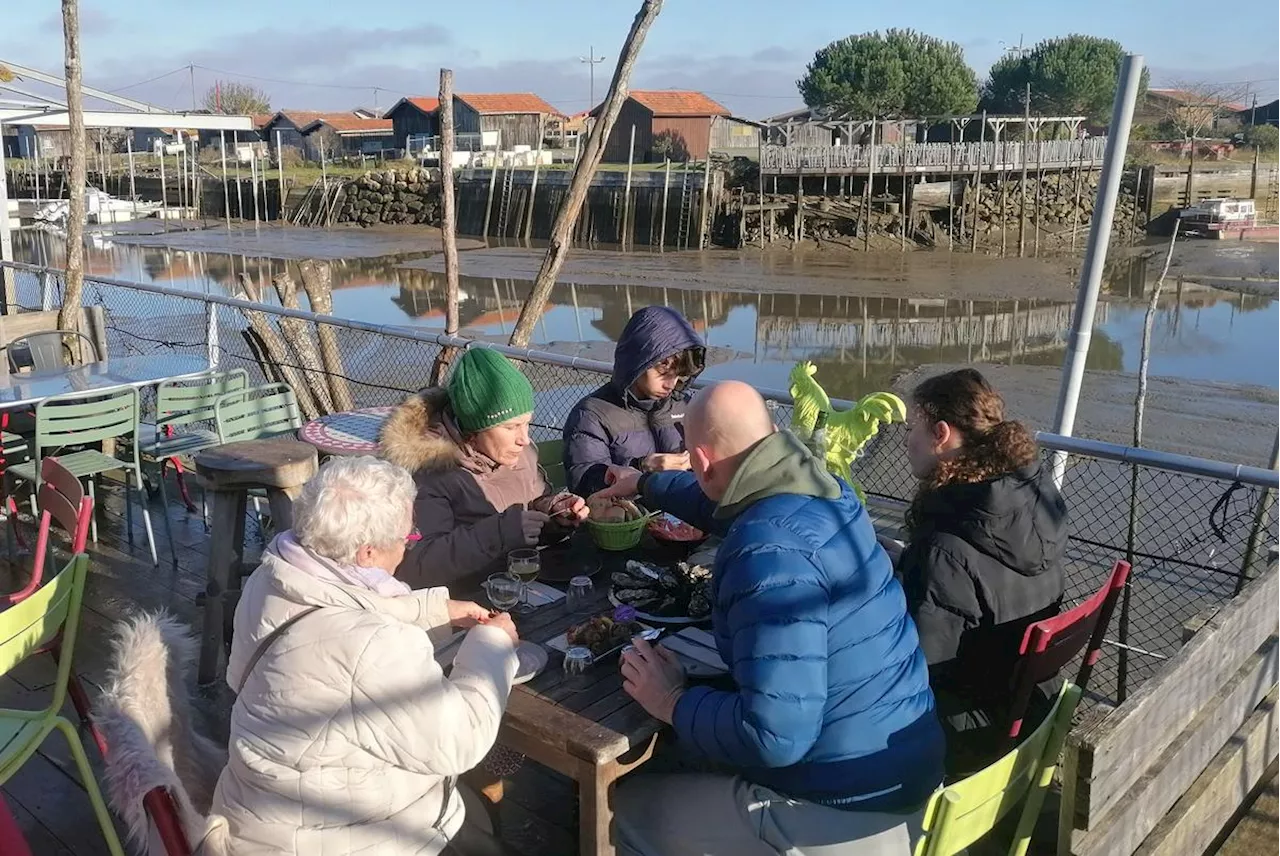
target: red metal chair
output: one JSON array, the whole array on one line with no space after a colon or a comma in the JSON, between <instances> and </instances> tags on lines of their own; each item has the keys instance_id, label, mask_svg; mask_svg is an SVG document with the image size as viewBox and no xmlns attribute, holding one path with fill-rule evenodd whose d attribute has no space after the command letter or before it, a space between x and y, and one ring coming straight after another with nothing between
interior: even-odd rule
<instances>
[{"instance_id":1,"label":"red metal chair","mask_svg":"<svg viewBox=\"0 0 1280 856\"><path fill-rule=\"evenodd\" d=\"M38 590L44 577L45 568L54 569L54 560L49 545L52 524L55 520L72 537L71 556L85 552L93 509L93 500L87 496L80 481L55 458L44 458L41 463L41 486L37 498L37 505L41 510L40 524L29 581L19 590L0 597L0 610L17 604ZM105 755L106 746L101 734L93 724L90 716L91 704L79 679L73 673L68 686L68 693L84 728L88 730L101 752ZM56 641L45 649L57 660L60 655L60 644Z\"/></svg>"},{"instance_id":2,"label":"red metal chair","mask_svg":"<svg viewBox=\"0 0 1280 856\"><path fill-rule=\"evenodd\" d=\"M1087 645L1087 653L1074 683L1083 691L1100 656L1102 643L1117 601L1128 579L1131 569L1130 563L1121 560L1116 562L1106 583L1090 598L1068 611L1032 624L1027 627L1021 644L1012 682L1013 690L1008 737L1012 740L1019 736L1030 699L1036 685L1053 677Z\"/></svg>"},{"instance_id":3,"label":"red metal chair","mask_svg":"<svg viewBox=\"0 0 1280 856\"><path fill-rule=\"evenodd\" d=\"M147 792L143 799L143 806L155 828L168 856L192 856L193 850L185 834L182 823L170 792L162 787L156 787Z\"/></svg>"},{"instance_id":4,"label":"red metal chair","mask_svg":"<svg viewBox=\"0 0 1280 856\"><path fill-rule=\"evenodd\" d=\"M0 852L8 856L33 856L19 826L2 798L0 798Z\"/></svg>"}]
</instances>

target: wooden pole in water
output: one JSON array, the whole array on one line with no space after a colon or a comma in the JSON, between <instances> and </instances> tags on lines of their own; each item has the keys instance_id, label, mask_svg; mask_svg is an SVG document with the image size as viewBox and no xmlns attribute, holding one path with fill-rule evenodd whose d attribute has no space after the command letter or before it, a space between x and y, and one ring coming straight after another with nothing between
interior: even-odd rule
<instances>
[{"instance_id":1,"label":"wooden pole in water","mask_svg":"<svg viewBox=\"0 0 1280 856\"><path fill-rule=\"evenodd\" d=\"M1074 178L1074 202L1072 210L1072 222L1071 245L1072 251L1076 248L1081 199L1081 173L1085 157L1085 140L1080 138L1073 129L1073 134L1076 138L1080 147L1080 156L1076 163Z\"/></svg>"},{"instance_id":2,"label":"wooden pole in water","mask_svg":"<svg viewBox=\"0 0 1280 856\"><path fill-rule=\"evenodd\" d=\"M243 200L238 140L238 132L233 130L233 159L236 184L237 210L237 218L242 221L244 220Z\"/></svg>"},{"instance_id":3,"label":"wooden pole in water","mask_svg":"<svg viewBox=\"0 0 1280 856\"><path fill-rule=\"evenodd\" d=\"M899 222L900 228L900 251L905 251L908 198L907 181L907 122L903 120L900 126L900 155L901 201Z\"/></svg>"},{"instance_id":4,"label":"wooden pole in water","mask_svg":"<svg viewBox=\"0 0 1280 856\"><path fill-rule=\"evenodd\" d=\"M954 213L955 153L955 120L950 120L950 143L948 151L948 169L949 173L948 188L948 250L953 252L954 217Z\"/></svg>"},{"instance_id":5,"label":"wooden pole in water","mask_svg":"<svg viewBox=\"0 0 1280 856\"><path fill-rule=\"evenodd\" d=\"M872 211L874 188L874 178L876 163L876 121L873 116L870 125L870 133L868 159L868 168L867 181L864 193L866 201L866 213L864 233L864 251L868 251L872 227L871 215Z\"/></svg>"},{"instance_id":6,"label":"wooden pole in water","mask_svg":"<svg viewBox=\"0 0 1280 856\"><path fill-rule=\"evenodd\" d=\"M1002 168L998 174L998 181L1000 185L1000 209L999 218L1001 234L1001 258L1006 257L1007 253L1007 181L1008 175L1006 170ZM994 131L996 138L996 158L1001 165L1005 165L1005 159L1000 156L1000 125ZM1006 136L1005 145L1007 151L1008 141Z\"/></svg>"},{"instance_id":7,"label":"wooden pole in water","mask_svg":"<svg viewBox=\"0 0 1280 856\"><path fill-rule=\"evenodd\" d=\"M803 213L804 201L803 178L803 166L797 164L797 187L795 200L796 208L795 221L793 231L793 247L797 247L804 237L804 224Z\"/></svg>"},{"instance_id":8,"label":"wooden pole in water","mask_svg":"<svg viewBox=\"0 0 1280 856\"><path fill-rule=\"evenodd\" d=\"M581 210L591 183L602 157L605 144L625 101L628 81L646 34L662 8L662 0L643 0L620 54L608 94L600 111L600 120L593 124L581 160L575 168L568 193L555 221L550 237L548 250L511 337L510 344L519 347L527 347L536 322L541 315L570 247L573 225Z\"/></svg>"},{"instance_id":9,"label":"wooden pole in water","mask_svg":"<svg viewBox=\"0 0 1280 856\"><path fill-rule=\"evenodd\" d=\"M1041 121L1037 119L1033 132L1033 145L1036 157L1036 177L1037 183L1035 188L1033 212L1033 232L1034 236L1033 251L1033 256L1038 258L1040 245L1041 201L1042 189L1044 178L1042 164L1042 152L1039 139L1039 133L1041 126Z\"/></svg>"},{"instance_id":10,"label":"wooden pole in water","mask_svg":"<svg viewBox=\"0 0 1280 856\"><path fill-rule=\"evenodd\" d=\"M764 172L763 154L764 150L764 136L765 130L761 129L758 138L758 196L757 200L759 207L759 241L761 249L765 249ZM1256 158L1255 160L1255 176L1256 174ZM745 221L745 211L743 216Z\"/></svg>"},{"instance_id":11,"label":"wooden pole in water","mask_svg":"<svg viewBox=\"0 0 1280 856\"><path fill-rule=\"evenodd\" d=\"M285 171L281 133L278 129L276 132L276 153L278 170L279 188L279 218L282 222L287 219L286 214L287 188L286 190Z\"/></svg>"},{"instance_id":12,"label":"wooden pole in water","mask_svg":"<svg viewBox=\"0 0 1280 856\"><path fill-rule=\"evenodd\" d=\"M251 179L251 190L253 202L253 213L255 230L258 229L260 220L259 211L259 197L257 177L258 170L256 152L251 151L250 165Z\"/></svg>"},{"instance_id":13,"label":"wooden pole in water","mask_svg":"<svg viewBox=\"0 0 1280 856\"><path fill-rule=\"evenodd\" d=\"M219 131L221 154L222 192L224 204L224 220L227 230L230 231L230 212L226 157L226 146L225 131Z\"/></svg>"},{"instance_id":14,"label":"wooden pole in water","mask_svg":"<svg viewBox=\"0 0 1280 856\"><path fill-rule=\"evenodd\" d=\"M987 115L984 109L981 119L980 137L975 169L975 183L973 227L971 235L971 252L976 252L978 229L978 221L980 214L982 167L984 152L987 121Z\"/></svg>"},{"instance_id":15,"label":"wooden pole in water","mask_svg":"<svg viewBox=\"0 0 1280 856\"><path fill-rule=\"evenodd\" d=\"M489 230L492 212L492 205L495 192L498 170L498 164L499 152L495 143L491 165L491 169L486 206L483 230L483 236L487 238L489 234Z\"/></svg>"},{"instance_id":16,"label":"wooden pole in water","mask_svg":"<svg viewBox=\"0 0 1280 856\"><path fill-rule=\"evenodd\" d=\"M1024 100L1024 123L1021 138L1021 168L1020 191L1019 244L1018 255L1021 259L1025 254L1025 236L1027 193L1028 132L1030 128L1029 106L1030 102L1030 84L1026 83Z\"/></svg>"},{"instance_id":17,"label":"wooden pole in water","mask_svg":"<svg viewBox=\"0 0 1280 856\"><path fill-rule=\"evenodd\" d=\"M534 215L536 195L541 161L543 152L543 142L545 130L540 119L539 134L539 142L535 157L535 162L525 220L524 237L526 242L530 240Z\"/></svg>"},{"instance_id":18,"label":"wooden pole in water","mask_svg":"<svg viewBox=\"0 0 1280 856\"><path fill-rule=\"evenodd\" d=\"M711 222L711 213L709 209L709 199L711 172L711 163L710 152L708 152L705 162L701 198L699 250L706 249L708 232Z\"/></svg>"},{"instance_id":19,"label":"wooden pole in water","mask_svg":"<svg viewBox=\"0 0 1280 856\"><path fill-rule=\"evenodd\" d=\"M439 112L441 139L440 156L442 191L442 217L441 234L444 252L444 263L446 283L446 335L456 336L459 328L459 300L458 259L456 239L456 214L453 167L454 135L453 92L453 72L449 69L440 69ZM456 348L446 347L441 349L433 366L431 375L433 386L442 384L456 352Z\"/></svg>"},{"instance_id":20,"label":"wooden pole in water","mask_svg":"<svg viewBox=\"0 0 1280 856\"><path fill-rule=\"evenodd\" d=\"M664 165L664 178L662 194L660 234L659 239L660 250L665 250L665 244L668 209L669 188L671 172L671 160L667 158Z\"/></svg>"},{"instance_id":21,"label":"wooden pole in water","mask_svg":"<svg viewBox=\"0 0 1280 856\"><path fill-rule=\"evenodd\" d=\"M632 175L634 156L636 126L633 122L630 131L627 166L623 204L622 231L621 237L624 250L631 243L632 231L631 217L632 213Z\"/></svg>"}]
</instances>

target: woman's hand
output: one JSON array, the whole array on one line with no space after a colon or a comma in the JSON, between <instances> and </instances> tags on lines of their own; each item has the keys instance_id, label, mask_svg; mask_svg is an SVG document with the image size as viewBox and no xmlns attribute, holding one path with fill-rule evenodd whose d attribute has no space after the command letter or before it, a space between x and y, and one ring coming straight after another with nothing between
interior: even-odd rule
<instances>
[{"instance_id":1,"label":"woman's hand","mask_svg":"<svg viewBox=\"0 0 1280 856\"><path fill-rule=\"evenodd\" d=\"M682 471L690 469L690 460L688 452L679 453L655 453L644 459L643 468L649 472L672 471Z\"/></svg>"},{"instance_id":2,"label":"woman's hand","mask_svg":"<svg viewBox=\"0 0 1280 856\"><path fill-rule=\"evenodd\" d=\"M673 722L675 705L685 688L685 675L683 666L673 652L661 645L651 645L645 640L637 637L633 642L634 648L624 653L621 662L621 673L624 680L623 688L633 698L653 717L669 725Z\"/></svg>"},{"instance_id":3,"label":"woman's hand","mask_svg":"<svg viewBox=\"0 0 1280 856\"><path fill-rule=\"evenodd\" d=\"M488 610L476 603L469 601L462 601L449 599L447 603L449 621L452 626L465 627L470 627L486 621L490 614Z\"/></svg>"},{"instance_id":4,"label":"woman's hand","mask_svg":"<svg viewBox=\"0 0 1280 856\"><path fill-rule=\"evenodd\" d=\"M527 546L536 546L540 541L543 527L550 520L549 515L541 511L525 510L521 512L522 531Z\"/></svg>"},{"instance_id":5,"label":"woman's hand","mask_svg":"<svg viewBox=\"0 0 1280 856\"><path fill-rule=\"evenodd\" d=\"M520 640L514 622L509 613L503 612L495 612L497 613L488 614L484 620L479 623L489 626L496 627L506 632L514 645L518 645Z\"/></svg>"},{"instance_id":6,"label":"woman's hand","mask_svg":"<svg viewBox=\"0 0 1280 856\"><path fill-rule=\"evenodd\" d=\"M550 507L550 515L554 520L562 525L575 528L583 523L590 514L585 500L577 495L566 493L556 496Z\"/></svg>"}]
</instances>

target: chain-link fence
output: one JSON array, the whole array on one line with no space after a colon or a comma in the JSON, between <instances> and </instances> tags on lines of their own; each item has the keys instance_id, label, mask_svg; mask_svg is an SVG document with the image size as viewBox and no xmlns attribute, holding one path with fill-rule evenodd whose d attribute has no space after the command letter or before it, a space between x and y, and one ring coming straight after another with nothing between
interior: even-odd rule
<instances>
[{"instance_id":1,"label":"chain-link fence","mask_svg":"<svg viewBox=\"0 0 1280 856\"><path fill-rule=\"evenodd\" d=\"M1089 695L1113 703L1124 699L1178 649L1189 626L1235 594L1274 557L1276 510L1262 499L1275 476L1234 477L1224 465L1221 478L1202 474L1206 467L1126 463L1118 446L1110 452L1068 454L1063 489L1071 514L1067 601L1074 604L1100 588L1116 559L1131 558L1134 567L1129 588L1108 632L1109 649L1094 673ZM92 278L85 283L84 303L105 306L109 355L185 353L210 356L221 369L246 368L258 383L269 379L249 337L244 305L221 296ZM390 405L427 384L431 367L447 338L420 330L373 325L282 310L272 296L269 303L253 304L274 330L291 315L331 330L355 407ZM609 364L542 352L514 350L493 343L519 362L535 388L535 440L557 436L574 403L609 377ZM905 425L884 426L855 465L855 476L875 504L900 510L916 488L905 459ZM17 305L25 311L61 305L60 273L13 264ZM784 395L768 393L779 399L774 412L781 424L790 422L790 406ZM304 363L290 352L284 369L301 372ZM1048 455L1066 441L1042 437Z\"/></svg>"}]
</instances>

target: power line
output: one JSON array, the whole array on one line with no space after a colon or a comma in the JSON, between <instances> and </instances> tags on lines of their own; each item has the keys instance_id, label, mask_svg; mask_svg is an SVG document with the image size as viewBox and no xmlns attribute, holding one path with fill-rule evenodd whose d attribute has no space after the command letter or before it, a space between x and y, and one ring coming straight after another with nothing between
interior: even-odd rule
<instances>
[{"instance_id":1,"label":"power line","mask_svg":"<svg viewBox=\"0 0 1280 856\"><path fill-rule=\"evenodd\" d=\"M183 66L159 75L141 81L116 88L108 91L113 93L117 93L163 79L177 73L188 70L189 66Z\"/></svg>"}]
</instances>

